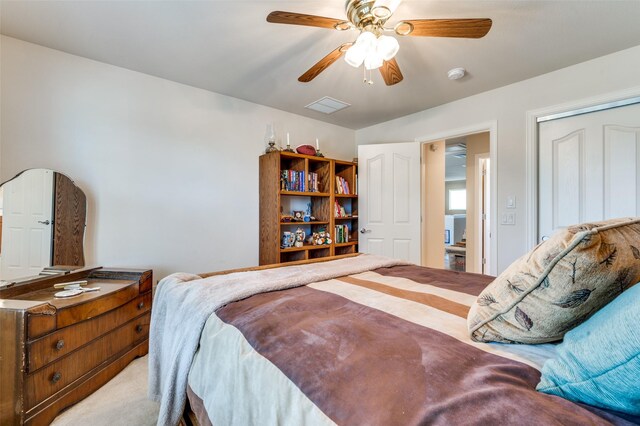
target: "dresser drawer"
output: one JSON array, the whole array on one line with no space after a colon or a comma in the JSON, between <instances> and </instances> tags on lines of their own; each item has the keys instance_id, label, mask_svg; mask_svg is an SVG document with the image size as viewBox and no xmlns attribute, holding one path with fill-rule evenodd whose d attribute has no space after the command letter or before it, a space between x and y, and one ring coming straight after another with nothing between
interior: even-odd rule
<instances>
[{"instance_id":1,"label":"dresser drawer","mask_svg":"<svg viewBox=\"0 0 640 426\"><path fill-rule=\"evenodd\" d=\"M109 282L91 279L88 284L102 288L97 292L87 292L69 299L58 299L53 296L58 290L52 287L35 293L34 297L47 301L46 309L43 308L42 312L29 312L27 319L27 333L28 339L34 339L55 331L98 316L123 305L134 299L140 294L139 283L134 281L116 280Z\"/></svg>"},{"instance_id":2,"label":"dresser drawer","mask_svg":"<svg viewBox=\"0 0 640 426\"><path fill-rule=\"evenodd\" d=\"M27 343L27 372L33 372L67 354L105 334L136 317L150 310L151 306L151 292L142 295L122 306L92 319L61 329L42 338Z\"/></svg>"},{"instance_id":3,"label":"dresser drawer","mask_svg":"<svg viewBox=\"0 0 640 426\"><path fill-rule=\"evenodd\" d=\"M62 389L112 357L132 347L138 342L147 338L150 320L150 313L140 316L92 342L86 346L48 365L27 377L26 382L26 403L27 409L31 408Z\"/></svg>"}]
</instances>

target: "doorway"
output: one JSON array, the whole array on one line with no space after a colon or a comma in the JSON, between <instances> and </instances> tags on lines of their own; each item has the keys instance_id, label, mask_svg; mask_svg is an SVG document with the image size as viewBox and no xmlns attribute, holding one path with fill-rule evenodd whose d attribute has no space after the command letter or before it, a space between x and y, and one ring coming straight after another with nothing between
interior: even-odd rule
<instances>
[{"instance_id":1,"label":"doorway","mask_svg":"<svg viewBox=\"0 0 640 426\"><path fill-rule=\"evenodd\" d=\"M487 274L490 273L491 240L491 190L490 132L485 131L423 143L423 265L453 270Z\"/></svg>"}]
</instances>

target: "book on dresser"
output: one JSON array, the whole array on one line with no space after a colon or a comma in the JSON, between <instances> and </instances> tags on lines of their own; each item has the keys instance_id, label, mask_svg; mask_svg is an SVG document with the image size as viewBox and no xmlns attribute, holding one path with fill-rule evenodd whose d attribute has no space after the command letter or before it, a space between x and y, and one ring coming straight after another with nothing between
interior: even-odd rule
<instances>
[{"instance_id":1,"label":"book on dresser","mask_svg":"<svg viewBox=\"0 0 640 426\"><path fill-rule=\"evenodd\" d=\"M260 156L259 185L260 200L259 259L261 265L282 263L357 253L358 199L355 193L357 168L356 163L328 158L278 151ZM300 229L299 235L305 235L305 242L298 246L289 244L291 235ZM300 220L300 212L304 212L304 220ZM341 232L338 240L338 228Z\"/></svg>"}]
</instances>

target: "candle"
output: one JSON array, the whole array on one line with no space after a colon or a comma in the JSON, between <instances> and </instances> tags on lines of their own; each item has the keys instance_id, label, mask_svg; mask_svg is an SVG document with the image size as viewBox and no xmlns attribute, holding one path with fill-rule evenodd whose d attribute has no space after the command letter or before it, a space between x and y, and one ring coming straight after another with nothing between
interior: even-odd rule
<instances>
[{"instance_id":1,"label":"candle","mask_svg":"<svg viewBox=\"0 0 640 426\"><path fill-rule=\"evenodd\" d=\"M291 146L290 145L290 141L289 134L287 131L287 147Z\"/></svg>"},{"instance_id":2,"label":"candle","mask_svg":"<svg viewBox=\"0 0 640 426\"><path fill-rule=\"evenodd\" d=\"M319 150L319 140L320 139L316 138L316 150Z\"/></svg>"}]
</instances>

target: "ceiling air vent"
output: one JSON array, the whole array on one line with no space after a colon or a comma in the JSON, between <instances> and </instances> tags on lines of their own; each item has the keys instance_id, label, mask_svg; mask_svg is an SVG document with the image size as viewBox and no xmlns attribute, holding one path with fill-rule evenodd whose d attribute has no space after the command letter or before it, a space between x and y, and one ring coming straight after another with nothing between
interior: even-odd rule
<instances>
[{"instance_id":1,"label":"ceiling air vent","mask_svg":"<svg viewBox=\"0 0 640 426\"><path fill-rule=\"evenodd\" d=\"M320 112L326 114L331 114L335 112L351 106L351 105L345 102L337 100L333 98L326 96L322 98L305 106L306 108Z\"/></svg>"}]
</instances>

